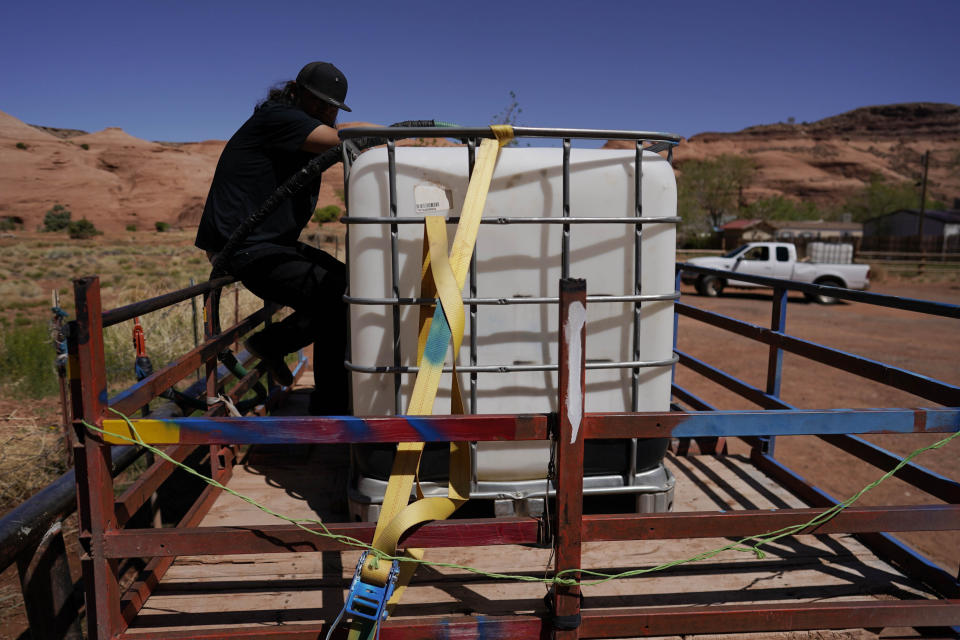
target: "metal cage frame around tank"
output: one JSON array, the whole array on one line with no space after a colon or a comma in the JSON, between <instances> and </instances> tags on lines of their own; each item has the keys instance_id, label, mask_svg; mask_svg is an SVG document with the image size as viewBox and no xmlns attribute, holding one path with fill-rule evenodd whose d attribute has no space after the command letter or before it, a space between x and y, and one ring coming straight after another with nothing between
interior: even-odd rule
<instances>
[{"instance_id":1,"label":"metal cage frame around tank","mask_svg":"<svg viewBox=\"0 0 960 640\"><path fill-rule=\"evenodd\" d=\"M587 300L592 303L633 303L632 361L586 363L586 369L631 369L631 411L639 411L640 369L674 365L679 359L675 353L669 359L641 361L641 303L679 299L680 291L646 294L641 291L641 265L643 225L655 223L679 223L679 216L644 217L642 200L642 152L667 153L667 161L672 165L672 149L679 144L680 135L660 132L526 127L513 126L514 138L535 138L558 139L562 141L562 217L506 217L482 218L481 224L513 225L518 224L562 224L561 247L561 278L569 278L571 226L579 224L632 224L634 228L634 251L633 294L618 296L590 296ZM352 362L351 346L347 345L346 368L351 371L394 375L394 413L401 414L401 379L404 374L417 373L418 367L401 365L400 324L400 307L408 305L432 305L438 303L435 298L401 297L399 291L398 224L423 224L423 216L398 216L397 193L396 140L411 138L453 138L465 141L468 176L473 174L478 140L494 137L491 128L439 127L358 127L343 130L344 200L347 213L341 220L347 227L346 256L348 288L343 300L349 305L384 305L392 307L393 366L362 366ZM573 139L590 140L626 140L635 142L634 175L635 216L630 217L576 217L570 215L570 157ZM382 298L351 297L349 289L349 232L353 224L377 224L390 226L390 277L392 297ZM389 215L382 217L350 216L349 197L349 181L352 164L360 154L350 140L370 136L386 139L389 192ZM476 413L478 373L505 373L519 371L556 371L557 364L509 365L477 365L477 311L479 305L557 304L560 297L478 297L476 256L478 251L475 245L469 272L469 295L464 298L469 317L469 364L457 366L458 370L470 375L469 413ZM460 218L452 215L447 221L455 224Z\"/></svg>"}]
</instances>

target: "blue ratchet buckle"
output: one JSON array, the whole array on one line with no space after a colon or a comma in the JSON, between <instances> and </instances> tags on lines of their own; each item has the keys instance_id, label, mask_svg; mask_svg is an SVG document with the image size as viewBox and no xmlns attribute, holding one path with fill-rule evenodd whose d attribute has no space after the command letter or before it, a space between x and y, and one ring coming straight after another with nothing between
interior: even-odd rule
<instances>
[{"instance_id":1,"label":"blue ratchet buckle","mask_svg":"<svg viewBox=\"0 0 960 640\"><path fill-rule=\"evenodd\" d=\"M350 587L345 607L347 613L374 621L378 623L387 618L386 605L395 589L399 573L399 562L394 559L385 586L379 587L361 581L361 574L368 552L364 551L360 557L353 580Z\"/></svg>"}]
</instances>

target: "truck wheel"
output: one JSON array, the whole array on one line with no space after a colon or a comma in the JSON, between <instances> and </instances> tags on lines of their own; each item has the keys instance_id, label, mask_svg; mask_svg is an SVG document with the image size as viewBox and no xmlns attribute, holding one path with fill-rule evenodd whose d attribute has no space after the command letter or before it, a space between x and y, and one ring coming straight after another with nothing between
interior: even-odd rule
<instances>
[{"instance_id":1,"label":"truck wheel","mask_svg":"<svg viewBox=\"0 0 960 640\"><path fill-rule=\"evenodd\" d=\"M824 305L831 305L839 303L839 299L836 297L824 294L819 294L805 293L805 297L809 300ZM837 287L843 288L846 285L841 281L835 278L826 277L815 280L814 284Z\"/></svg>"},{"instance_id":2,"label":"truck wheel","mask_svg":"<svg viewBox=\"0 0 960 640\"><path fill-rule=\"evenodd\" d=\"M717 277L708 275L703 277L698 284L698 290L700 294L709 297L716 297L720 295L723 290L725 284L723 280Z\"/></svg>"}]
</instances>

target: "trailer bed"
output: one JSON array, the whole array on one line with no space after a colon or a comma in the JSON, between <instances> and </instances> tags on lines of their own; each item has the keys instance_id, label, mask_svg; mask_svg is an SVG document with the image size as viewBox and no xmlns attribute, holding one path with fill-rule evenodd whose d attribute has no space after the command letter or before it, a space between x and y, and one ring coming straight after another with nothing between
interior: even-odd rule
<instances>
[{"instance_id":1,"label":"trailer bed","mask_svg":"<svg viewBox=\"0 0 960 640\"><path fill-rule=\"evenodd\" d=\"M543 584L497 582L464 569L423 567L383 632L384 639L447 638L705 637L709 634L757 632L753 637L883 637L916 636L907 626L924 629L925 637L956 637L960 618L957 576L919 556L884 532L960 531L960 484L873 445L860 435L960 433L960 386L786 333L788 293L818 291L811 285L757 277L773 289L770 328L675 301L676 320L690 319L757 342L767 366L751 366L747 381L675 346L678 364L760 408L723 410L677 379L672 386L673 412L582 412L587 367L583 324L575 325L571 311L587 305L584 281L560 279L557 412L487 416L377 416L357 419L224 416L229 402L215 404L197 418L119 420L203 367L208 397L222 386L235 403L255 389L261 368L244 373L216 365L215 354L272 316L268 306L223 331L208 321L209 339L159 371L109 398L102 329L225 285L220 280L103 312L98 277L75 280L77 318L69 332L72 413L79 440L77 487L89 636L98 640L200 638L314 640L324 636L340 608L358 551L272 519L211 487L201 492L184 514L167 514L177 528L145 527L135 518L175 470L167 460L154 462L118 495L110 448L136 438L165 448L175 459L212 460L211 476L297 519L320 515L336 533L371 540L373 524L346 522L347 443L428 441L554 441L557 514L548 524L531 518L474 519L431 523L406 533L409 546L429 548L427 558L540 578L546 573L678 565L669 572L586 587L582 608L578 586L555 587L556 618L543 601ZM667 459L680 484L674 514L614 515L582 492L584 441L623 438L675 438L694 455ZM777 437L812 437L898 478L921 492L920 503L851 506L815 528L807 525L837 500L800 477L774 455ZM864 409L799 408L780 396L784 361L799 357L918 398L906 404ZM693 565L683 559L731 544L731 537L758 536L786 526L819 534L779 540L760 559L730 550ZM936 317L960 318L959 306L837 289L837 298ZM747 444L750 455L713 456L721 439ZM117 567L134 567L147 558L146 568L132 585L118 579ZM275 386L265 398L272 406L287 393ZM482 501L473 501L460 510L469 518ZM710 270L680 265L676 275ZM238 464L237 445L253 447Z\"/></svg>"},{"instance_id":2,"label":"trailer bed","mask_svg":"<svg viewBox=\"0 0 960 640\"><path fill-rule=\"evenodd\" d=\"M585 587L584 609L593 611L631 606L662 607L828 602L870 599L880 601L937 597L881 560L849 534L791 536L765 548L766 559L756 559L753 554L729 551L709 560L683 565L660 573ZM181 557L176 560L126 633L133 636L143 633L213 633L223 627L279 627L332 620L340 610L360 552L327 552L231 556ZM228 486L287 516L346 522L345 496L349 455L347 445L255 446L235 469ZM437 621L465 616L496 616L545 611L543 585L498 581L454 569L421 567L392 619L437 617ZM680 457L669 454L664 462L677 477L674 512L799 508L807 506L757 469L742 455ZM582 567L591 569L621 571L690 557L727 544L729 539L698 539L584 543ZM518 546L429 549L426 559L474 566L490 571L543 575L549 565L550 550ZM279 524L279 520L232 496L222 493L200 526L253 526ZM874 638L869 630L748 634L742 637L821 638ZM885 629L883 637L915 635L912 629ZM602 509L604 505L587 504L586 509ZM297 397L288 411L296 411Z\"/></svg>"}]
</instances>

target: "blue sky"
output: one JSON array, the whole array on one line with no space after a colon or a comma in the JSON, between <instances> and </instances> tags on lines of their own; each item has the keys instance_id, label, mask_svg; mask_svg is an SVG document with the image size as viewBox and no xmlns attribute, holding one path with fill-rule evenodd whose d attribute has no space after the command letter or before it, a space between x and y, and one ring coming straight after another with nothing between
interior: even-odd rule
<instances>
[{"instance_id":1,"label":"blue sky","mask_svg":"<svg viewBox=\"0 0 960 640\"><path fill-rule=\"evenodd\" d=\"M484 125L508 104L511 89L519 96L521 125L670 131L686 136L705 131L733 131L747 126L795 119L807 122L867 105L915 101L960 103L960 2L949 0L794 1L554 2L382 2L222 1L30 2L11 0L0 11L0 110L30 123L94 131L115 125L143 139L177 141L229 138L272 84L295 76L302 64L313 59L334 61L347 75L350 86L347 102L355 111L340 118L386 124L405 119L442 119L466 125Z\"/></svg>"}]
</instances>

